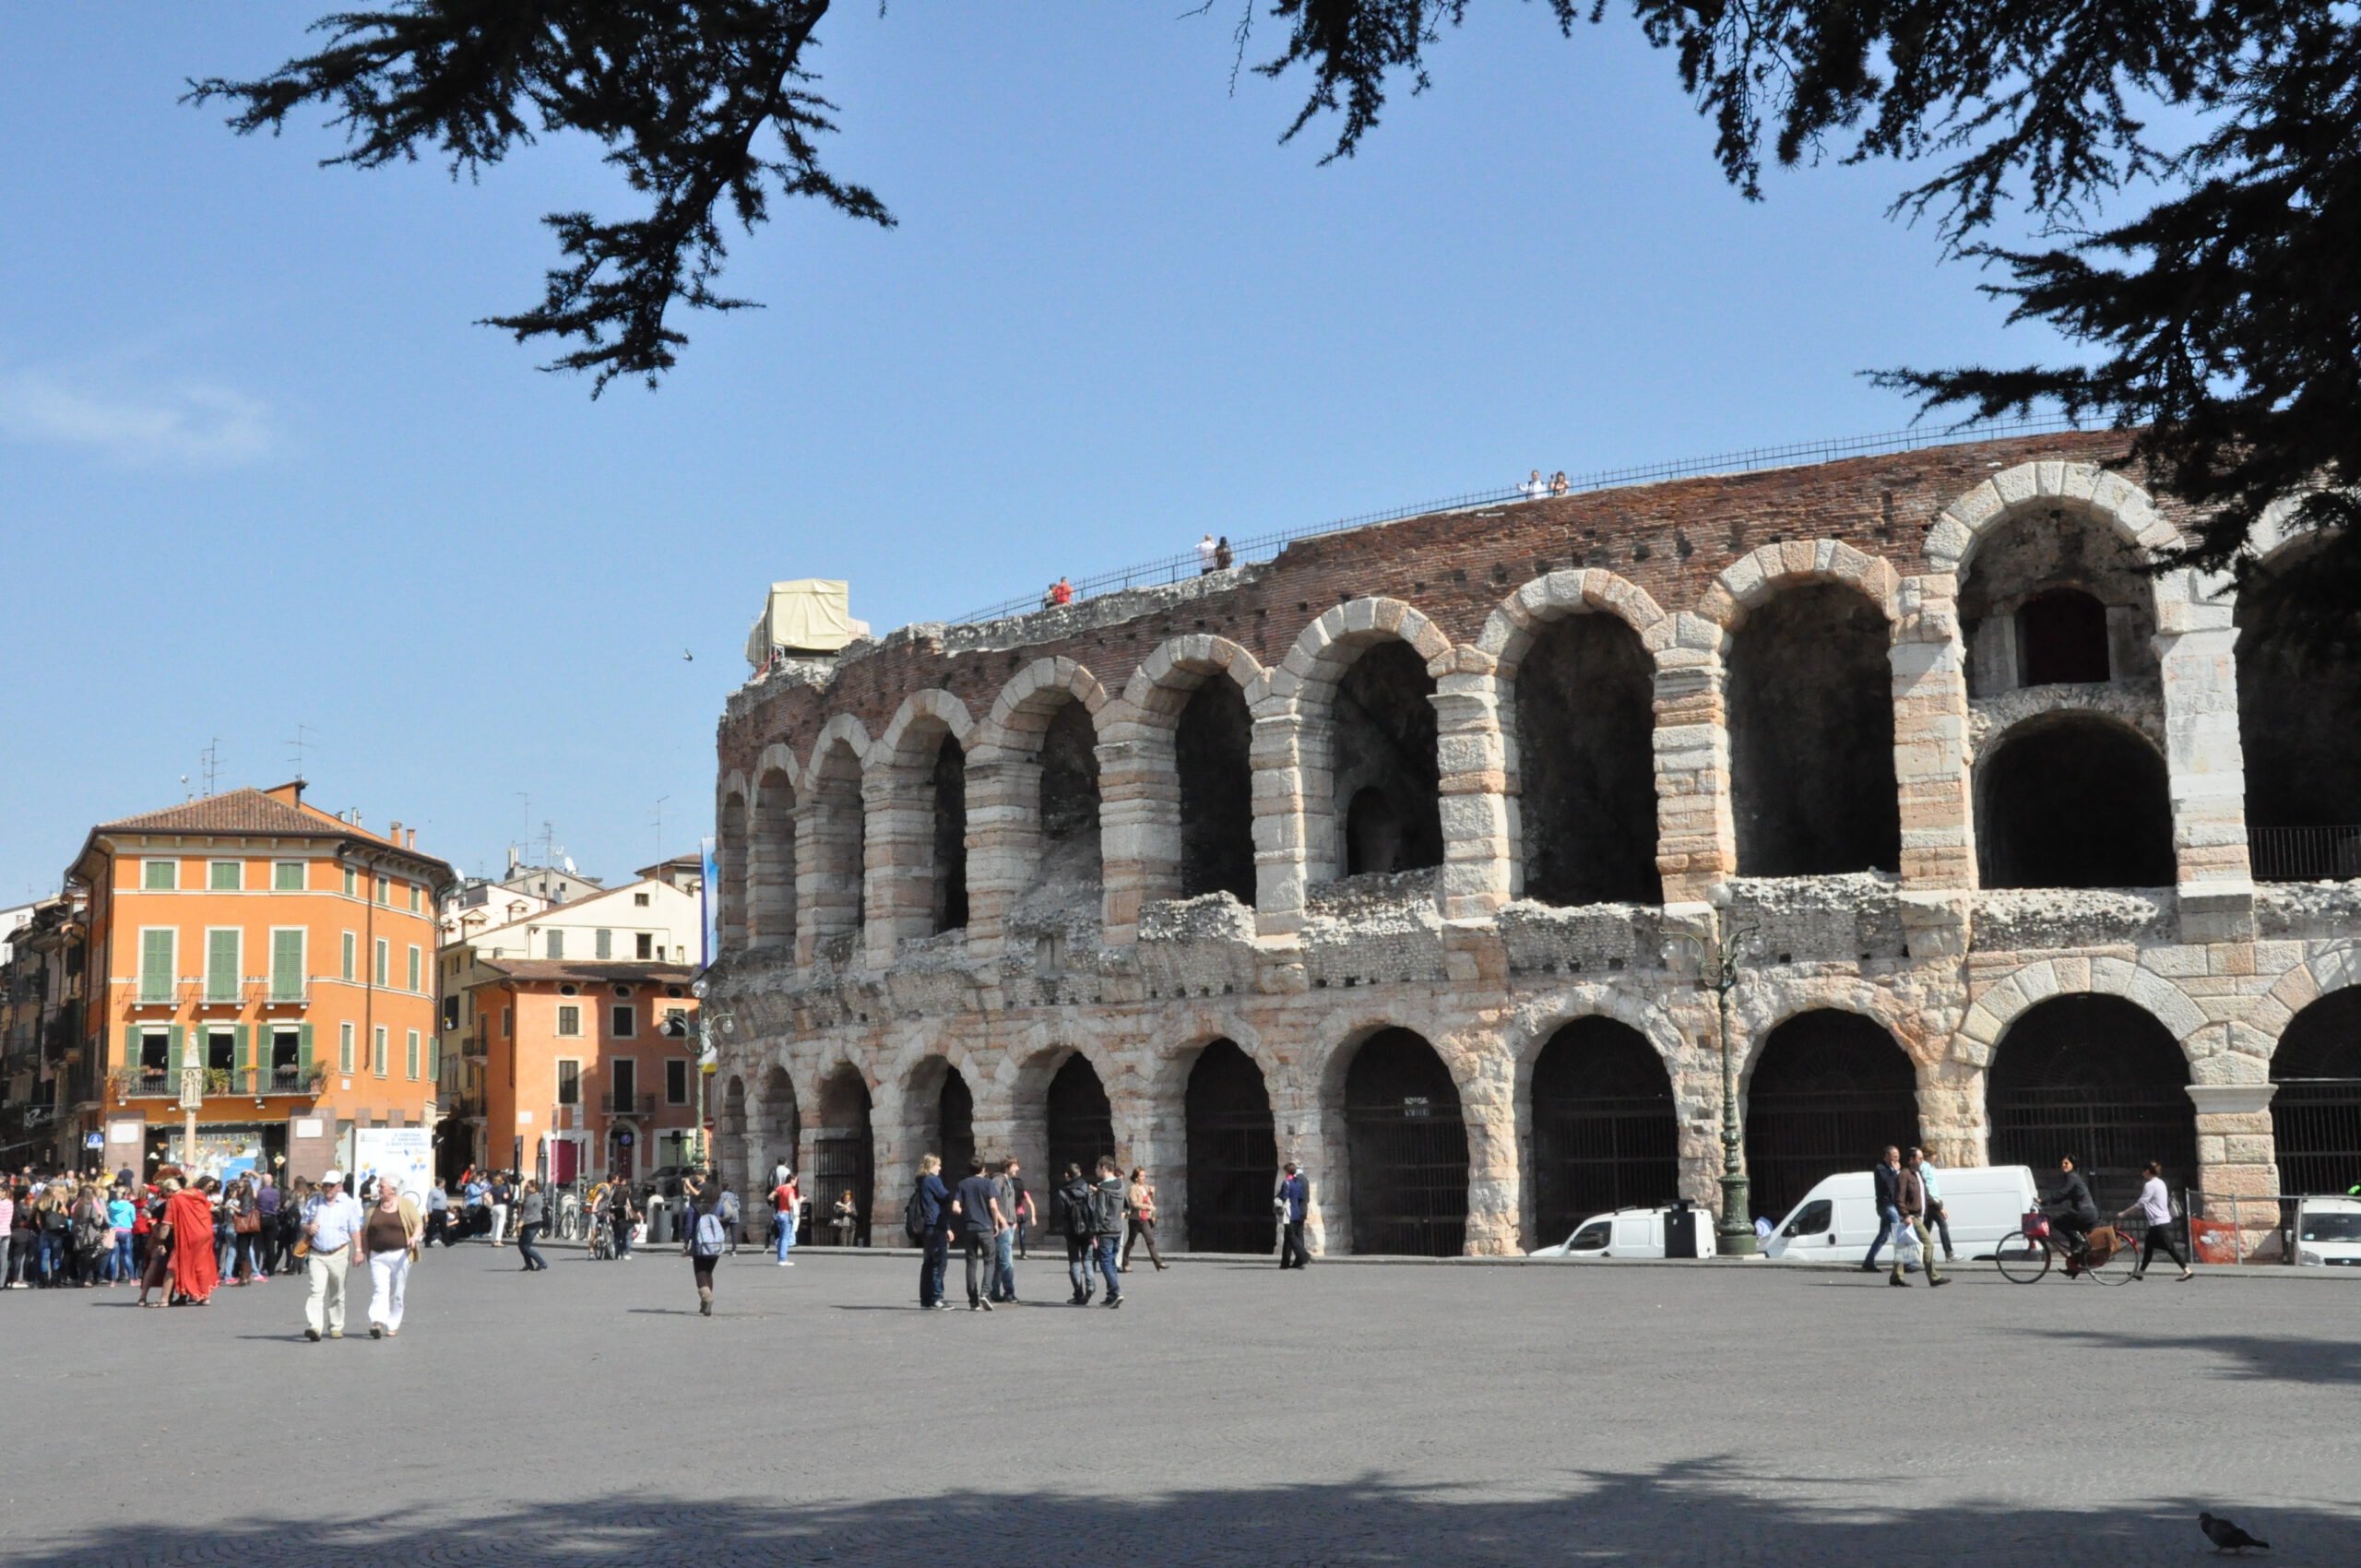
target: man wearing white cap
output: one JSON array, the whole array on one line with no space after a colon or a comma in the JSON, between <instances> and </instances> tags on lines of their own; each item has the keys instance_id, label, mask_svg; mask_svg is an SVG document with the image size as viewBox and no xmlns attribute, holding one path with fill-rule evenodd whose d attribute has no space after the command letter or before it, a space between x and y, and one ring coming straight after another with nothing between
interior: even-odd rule
<instances>
[{"instance_id":1,"label":"man wearing white cap","mask_svg":"<svg viewBox=\"0 0 2361 1568\"><path fill-rule=\"evenodd\" d=\"M323 1176L320 1192L305 1203L303 1213L303 1235L308 1245L309 1294L306 1305L306 1339L317 1343L324 1331L330 1339L343 1337L347 1268L365 1218L360 1204L343 1190L343 1172L332 1169Z\"/></svg>"}]
</instances>

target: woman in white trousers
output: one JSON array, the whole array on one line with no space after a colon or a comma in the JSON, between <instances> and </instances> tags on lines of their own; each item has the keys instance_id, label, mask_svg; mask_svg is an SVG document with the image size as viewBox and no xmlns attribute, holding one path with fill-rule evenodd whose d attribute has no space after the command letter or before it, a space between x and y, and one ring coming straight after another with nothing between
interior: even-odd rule
<instances>
[{"instance_id":1,"label":"woman in white trousers","mask_svg":"<svg viewBox=\"0 0 2361 1568\"><path fill-rule=\"evenodd\" d=\"M362 1249L368 1261L372 1288L369 1316L372 1338L396 1336L401 1327L407 1276L416 1255L423 1220L415 1200L404 1194L391 1180L381 1182L375 1206L369 1213L362 1235Z\"/></svg>"}]
</instances>

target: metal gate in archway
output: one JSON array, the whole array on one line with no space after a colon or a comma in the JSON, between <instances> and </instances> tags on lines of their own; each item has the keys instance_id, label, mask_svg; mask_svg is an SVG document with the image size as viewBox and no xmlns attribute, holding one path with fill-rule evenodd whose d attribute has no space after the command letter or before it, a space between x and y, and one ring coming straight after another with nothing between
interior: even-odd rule
<instances>
[{"instance_id":1,"label":"metal gate in archway","mask_svg":"<svg viewBox=\"0 0 2361 1568\"><path fill-rule=\"evenodd\" d=\"M1388 1029L1371 1038L1358 1053L1347 1076L1345 1111L1348 1147L1353 1251L1359 1253L1456 1257L1465 1250L1468 1190L1468 1141L1458 1094L1448 1071L1429 1043L1407 1029Z\"/></svg>"},{"instance_id":2,"label":"metal gate in archway","mask_svg":"<svg viewBox=\"0 0 2361 1568\"><path fill-rule=\"evenodd\" d=\"M1047 1094L1045 1125L1050 1182L1062 1182L1068 1164L1078 1166L1086 1176L1095 1176L1097 1164L1101 1158L1121 1158L1117 1153L1110 1105L1099 1078L1088 1060L1078 1053L1069 1058L1053 1076Z\"/></svg>"},{"instance_id":3,"label":"metal gate in archway","mask_svg":"<svg viewBox=\"0 0 2361 1568\"><path fill-rule=\"evenodd\" d=\"M2106 1086L2027 1087L1987 1090L1990 1164L2029 1166L2045 1194L2057 1182L2060 1156L2074 1158L2103 1217L2130 1206L2139 1195L2147 1161L2162 1161L2170 1185L2178 1186L2195 1180L2194 1107L2185 1088L2117 1084Z\"/></svg>"},{"instance_id":4,"label":"metal gate in archway","mask_svg":"<svg viewBox=\"0 0 2361 1568\"><path fill-rule=\"evenodd\" d=\"M847 1191L851 1194L856 1212L854 1245L869 1246L874 1179L872 1145L866 1129L821 1129L813 1134L811 1180L802 1187L811 1204L810 1233L813 1240L834 1245L838 1238L833 1228L836 1206Z\"/></svg>"},{"instance_id":5,"label":"metal gate in archway","mask_svg":"<svg viewBox=\"0 0 2361 1568\"><path fill-rule=\"evenodd\" d=\"M2361 1078L2304 1078L2278 1080L2271 1106L2281 1191L2291 1194L2342 1194L2361 1182Z\"/></svg>"},{"instance_id":6,"label":"metal gate in archway","mask_svg":"<svg viewBox=\"0 0 2361 1568\"><path fill-rule=\"evenodd\" d=\"M1188 1169L1186 1218L1192 1251L1268 1253L1275 1250L1277 1230L1271 1201L1276 1187L1277 1163L1275 1123L1262 1072L1234 1042L1220 1039L1208 1045L1192 1068L1185 1094Z\"/></svg>"}]
</instances>

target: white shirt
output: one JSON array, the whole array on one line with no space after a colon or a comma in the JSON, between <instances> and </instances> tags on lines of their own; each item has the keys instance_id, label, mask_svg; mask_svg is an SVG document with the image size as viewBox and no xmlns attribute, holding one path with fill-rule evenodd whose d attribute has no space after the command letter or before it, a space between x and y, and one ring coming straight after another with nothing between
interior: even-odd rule
<instances>
[{"instance_id":1,"label":"white shirt","mask_svg":"<svg viewBox=\"0 0 2361 1568\"><path fill-rule=\"evenodd\" d=\"M2140 1194L2138 1205L2150 1225L2157 1227L2169 1226L2172 1222L2169 1194L2165 1184L2161 1178L2153 1177L2146 1179Z\"/></svg>"},{"instance_id":2,"label":"white shirt","mask_svg":"<svg viewBox=\"0 0 2361 1568\"><path fill-rule=\"evenodd\" d=\"M348 1193L339 1193L334 1199L317 1196L307 1201L303 1213L303 1221L308 1229L310 1245L314 1253L332 1253L346 1247L365 1225L365 1217L359 1202Z\"/></svg>"},{"instance_id":3,"label":"white shirt","mask_svg":"<svg viewBox=\"0 0 2361 1568\"><path fill-rule=\"evenodd\" d=\"M1217 547L1211 536L1205 536L1195 548L1202 568L1211 569L1216 565Z\"/></svg>"}]
</instances>

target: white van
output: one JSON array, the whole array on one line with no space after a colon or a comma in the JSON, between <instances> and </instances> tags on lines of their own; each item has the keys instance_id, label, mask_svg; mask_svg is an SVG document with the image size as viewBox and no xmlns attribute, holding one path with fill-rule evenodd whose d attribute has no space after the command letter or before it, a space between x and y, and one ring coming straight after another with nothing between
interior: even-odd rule
<instances>
[{"instance_id":1,"label":"white van","mask_svg":"<svg viewBox=\"0 0 2361 1568\"><path fill-rule=\"evenodd\" d=\"M2351 1197L2308 1197L2299 1200L2296 1216L2297 1263L2302 1265L2361 1267L2361 1200Z\"/></svg>"},{"instance_id":2,"label":"white van","mask_svg":"<svg viewBox=\"0 0 2361 1568\"><path fill-rule=\"evenodd\" d=\"M1526 1256L1549 1259L1665 1258L1667 1216L1673 1211L1666 1206L1647 1209L1631 1209L1594 1216L1583 1221L1564 1242L1530 1250ZM1714 1217L1710 1210L1691 1208L1699 1257L1714 1257Z\"/></svg>"},{"instance_id":3,"label":"white van","mask_svg":"<svg viewBox=\"0 0 2361 1568\"><path fill-rule=\"evenodd\" d=\"M1824 1178L1786 1217L1762 1248L1768 1256L1814 1262L1859 1262L1879 1231L1872 1172L1865 1170ZM1942 1167L1937 1175L1954 1250L1961 1258L1989 1258L1995 1242L2020 1228L2023 1214L2039 1204L2032 1170L2022 1165L1980 1168Z\"/></svg>"}]
</instances>

